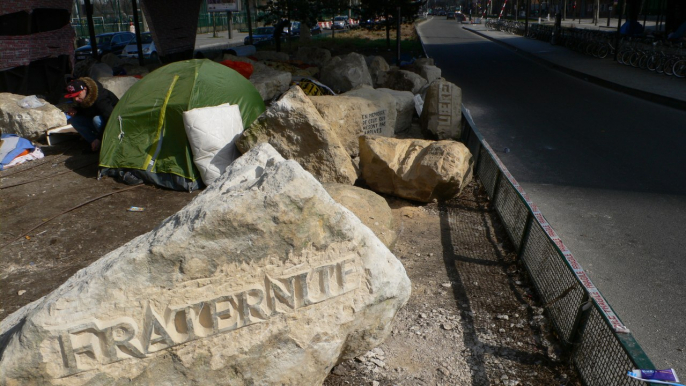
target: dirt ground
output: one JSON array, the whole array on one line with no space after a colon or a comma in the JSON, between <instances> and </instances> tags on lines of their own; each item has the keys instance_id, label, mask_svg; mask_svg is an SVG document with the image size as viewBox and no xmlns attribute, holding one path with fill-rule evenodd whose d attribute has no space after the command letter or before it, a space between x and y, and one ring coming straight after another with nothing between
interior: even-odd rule
<instances>
[{"instance_id":1,"label":"dirt ground","mask_svg":"<svg viewBox=\"0 0 686 386\"><path fill-rule=\"evenodd\" d=\"M324 385L578 385L575 373L562 356L535 296L509 242L478 181L473 181L460 197L444 203L423 205L387 196L398 228L399 237L392 250L405 266L412 283L412 295L407 305L398 314L388 340L376 350L336 366ZM97 155L81 153L87 146L85 142L74 140L52 147L42 147L47 157L0 172L0 210L2 214L0 276L1 289L0 320L21 307L51 292L77 271L140 234L150 231L168 216L176 212L198 194L165 190L146 185L131 188L110 178L97 179ZM142 212L127 211L132 206L145 208Z\"/></svg>"},{"instance_id":2,"label":"dirt ground","mask_svg":"<svg viewBox=\"0 0 686 386\"><path fill-rule=\"evenodd\" d=\"M473 181L459 197L448 202L424 205L386 196L393 212L399 236L392 250L404 265L412 283L412 297L395 319L391 335L380 347L335 367L325 382L326 386L351 385L580 385L575 373L562 354L524 271L478 181ZM132 188L109 178L97 179L97 155L82 153L88 144L79 140L71 140L52 147L41 146L47 157L0 172L0 252L0 320L27 304L51 292L77 271L137 236L153 229L165 218L178 211L199 193L176 192L145 185ZM144 208L142 212L128 211L133 206Z\"/></svg>"}]
</instances>

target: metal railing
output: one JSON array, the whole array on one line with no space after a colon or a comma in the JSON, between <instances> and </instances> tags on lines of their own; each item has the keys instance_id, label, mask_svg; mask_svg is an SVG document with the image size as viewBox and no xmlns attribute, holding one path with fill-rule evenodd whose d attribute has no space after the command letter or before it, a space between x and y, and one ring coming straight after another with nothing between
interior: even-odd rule
<instances>
[{"instance_id":1,"label":"metal railing","mask_svg":"<svg viewBox=\"0 0 686 386\"><path fill-rule=\"evenodd\" d=\"M468 110L462 106L463 124L462 141L469 149L475 159L475 174L481 181L512 242L518 250L518 255L525 266L555 330L585 385L592 386L641 385L646 383L627 377L627 371L633 369L654 369L653 365L638 343L588 277L583 269L524 191L480 134Z\"/></svg>"}]
</instances>

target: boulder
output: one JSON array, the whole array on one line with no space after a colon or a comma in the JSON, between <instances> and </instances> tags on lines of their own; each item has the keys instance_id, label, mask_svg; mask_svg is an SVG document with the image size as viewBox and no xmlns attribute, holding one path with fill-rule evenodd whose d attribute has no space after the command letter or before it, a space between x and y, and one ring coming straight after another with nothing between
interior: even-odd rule
<instances>
[{"instance_id":1,"label":"boulder","mask_svg":"<svg viewBox=\"0 0 686 386\"><path fill-rule=\"evenodd\" d=\"M340 56L336 56L329 61L321 68L320 77L321 82L332 88L336 92L345 92L361 85L373 85L367 65L363 56L356 53L349 53L351 54Z\"/></svg>"},{"instance_id":2,"label":"boulder","mask_svg":"<svg viewBox=\"0 0 686 386\"><path fill-rule=\"evenodd\" d=\"M291 59L288 54L284 52L268 51L258 51L251 55L260 61L274 61L287 62Z\"/></svg>"},{"instance_id":3,"label":"boulder","mask_svg":"<svg viewBox=\"0 0 686 386\"><path fill-rule=\"evenodd\" d=\"M379 56L374 56L368 64L369 70L372 80L374 87L378 87L385 83L388 71L390 71L390 66L383 57Z\"/></svg>"},{"instance_id":4,"label":"boulder","mask_svg":"<svg viewBox=\"0 0 686 386\"><path fill-rule=\"evenodd\" d=\"M323 65L331 59L331 52L327 49L320 48L316 47L300 47L297 52L296 59L301 61L307 64L311 64L319 66Z\"/></svg>"},{"instance_id":5,"label":"boulder","mask_svg":"<svg viewBox=\"0 0 686 386\"><path fill-rule=\"evenodd\" d=\"M415 111L415 106L414 95L408 91L401 91L384 88L378 88L377 91L384 92L394 97L395 101L395 108L397 113L397 117L395 125L395 133L406 132L411 126Z\"/></svg>"},{"instance_id":6,"label":"boulder","mask_svg":"<svg viewBox=\"0 0 686 386\"><path fill-rule=\"evenodd\" d=\"M321 182L336 182L353 185L357 178L357 172L348 153L331 127L321 116L311 101L298 86L294 86L268 107L266 111L247 129L243 133L236 145L240 152L244 153L259 143L268 142L284 157L298 162Z\"/></svg>"},{"instance_id":7,"label":"boulder","mask_svg":"<svg viewBox=\"0 0 686 386\"><path fill-rule=\"evenodd\" d=\"M430 84L426 92L422 112L420 118L422 133L425 137L439 140L450 139L460 140L462 132L462 115L461 111L462 99L461 89L454 84L444 80L437 80Z\"/></svg>"},{"instance_id":8,"label":"boulder","mask_svg":"<svg viewBox=\"0 0 686 386\"><path fill-rule=\"evenodd\" d=\"M136 75L146 76L151 70L147 67L138 66L137 62L127 62L122 65L122 69L124 70L126 74L131 76ZM156 64L147 64L151 67L156 66Z\"/></svg>"},{"instance_id":9,"label":"boulder","mask_svg":"<svg viewBox=\"0 0 686 386\"><path fill-rule=\"evenodd\" d=\"M215 384L238 385L320 385L338 362L358 356L379 345L389 334L393 318L410 297L410 282L401 263L359 219L331 198L316 180L294 161L287 161L265 143L234 162L218 180L177 213L162 222L155 230L140 236L78 272L52 293L7 317L0 325L0 384L81 385L127 384L148 385Z\"/></svg>"},{"instance_id":10,"label":"boulder","mask_svg":"<svg viewBox=\"0 0 686 386\"><path fill-rule=\"evenodd\" d=\"M427 84L427 80L420 75L410 71L402 70L390 70L387 74L385 81L381 86L387 88L403 91L409 91L416 95L422 87Z\"/></svg>"},{"instance_id":11,"label":"boulder","mask_svg":"<svg viewBox=\"0 0 686 386\"><path fill-rule=\"evenodd\" d=\"M106 64L111 68L113 69L121 66L126 63L126 61L120 58L115 54L111 53L107 53L100 58L101 62Z\"/></svg>"},{"instance_id":12,"label":"boulder","mask_svg":"<svg viewBox=\"0 0 686 386\"><path fill-rule=\"evenodd\" d=\"M436 200L446 200L458 195L472 179L472 157L468 149L461 143L453 141L432 141L413 139L399 139L374 136L362 136L360 140L360 166L362 177L372 190L416 201L429 202Z\"/></svg>"},{"instance_id":13,"label":"boulder","mask_svg":"<svg viewBox=\"0 0 686 386\"><path fill-rule=\"evenodd\" d=\"M249 80L258 91L264 101L271 100L279 96L288 90L293 76L289 72L276 70L257 62L253 63L253 64L254 71Z\"/></svg>"},{"instance_id":14,"label":"boulder","mask_svg":"<svg viewBox=\"0 0 686 386\"><path fill-rule=\"evenodd\" d=\"M99 80L103 87L108 90L114 93L117 97L117 98L121 99L128 89L140 79L132 76L118 76L116 77L103 77Z\"/></svg>"},{"instance_id":15,"label":"boulder","mask_svg":"<svg viewBox=\"0 0 686 386\"><path fill-rule=\"evenodd\" d=\"M426 79L430 83L434 81L441 78L441 68L431 65L424 65L418 67L419 73L422 77Z\"/></svg>"},{"instance_id":16,"label":"boulder","mask_svg":"<svg viewBox=\"0 0 686 386\"><path fill-rule=\"evenodd\" d=\"M113 77L113 70L110 66L105 63L96 63L91 66L89 70L88 76L92 79L100 81L101 78L108 77Z\"/></svg>"},{"instance_id":17,"label":"boulder","mask_svg":"<svg viewBox=\"0 0 686 386\"><path fill-rule=\"evenodd\" d=\"M435 64L435 62L433 58L419 58L415 60L413 64L416 66L421 67L421 66L430 65L434 66Z\"/></svg>"},{"instance_id":18,"label":"boulder","mask_svg":"<svg viewBox=\"0 0 686 386\"><path fill-rule=\"evenodd\" d=\"M388 93L375 89L367 85L363 85L340 95L344 96L355 97L359 97L375 103L381 106L386 110L385 119L388 130L376 134L387 136L393 136L393 134L397 128L397 116L396 101L394 97ZM370 123L376 123L373 119Z\"/></svg>"},{"instance_id":19,"label":"boulder","mask_svg":"<svg viewBox=\"0 0 686 386\"><path fill-rule=\"evenodd\" d=\"M22 108L17 103L27 96L8 93L0 93L0 133L9 134L15 134L32 141L36 141L46 134L47 130L52 128L67 125L66 117L63 111L42 99L38 98L40 102L44 103L43 107L31 108Z\"/></svg>"},{"instance_id":20,"label":"boulder","mask_svg":"<svg viewBox=\"0 0 686 386\"><path fill-rule=\"evenodd\" d=\"M332 183L322 184L328 193L334 200L348 209L360 219L362 223L371 229L374 233L387 247L391 248L395 242L398 234L390 207L385 199L373 191L354 186Z\"/></svg>"},{"instance_id":21,"label":"boulder","mask_svg":"<svg viewBox=\"0 0 686 386\"><path fill-rule=\"evenodd\" d=\"M74 64L73 77L76 78L85 77L89 76L91 67L98 62L90 56L85 59L77 62Z\"/></svg>"},{"instance_id":22,"label":"boulder","mask_svg":"<svg viewBox=\"0 0 686 386\"><path fill-rule=\"evenodd\" d=\"M349 155L355 158L359 153L359 136L367 134L376 134L384 136L394 136L393 125L386 119L390 115L387 108L368 99L345 95L339 96L310 96L311 101L321 116L330 126Z\"/></svg>"}]
</instances>

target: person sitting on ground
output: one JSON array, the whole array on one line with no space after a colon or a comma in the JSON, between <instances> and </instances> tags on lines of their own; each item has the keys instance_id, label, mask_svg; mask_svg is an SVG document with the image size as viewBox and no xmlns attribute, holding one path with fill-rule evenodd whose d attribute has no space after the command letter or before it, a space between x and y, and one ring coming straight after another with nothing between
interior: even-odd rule
<instances>
[{"instance_id":1,"label":"person sitting on ground","mask_svg":"<svg viewBox=\"0 0 686 386\"><path fill-rule=\"evenodd\" d=\"M90 143L92 152L99 149L104 129L116 104L119 100L116 95L102 86L102 84L95 80L87 77L83 77L72 81L67 85L65 98L73 99L75 103L68 113L71 117L69 122L85 140Z\"/></svg>"}]
</instances>

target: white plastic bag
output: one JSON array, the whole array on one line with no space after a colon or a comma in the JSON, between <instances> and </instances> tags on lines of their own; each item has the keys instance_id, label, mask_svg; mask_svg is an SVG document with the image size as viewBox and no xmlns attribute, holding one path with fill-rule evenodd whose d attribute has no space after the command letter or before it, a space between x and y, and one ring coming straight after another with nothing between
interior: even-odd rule
<instances>
[{"instance_id":1,"label":"white plastic bag","mask_svg":"<svg viewBox=\"0 0 686 386\"><path fill-rule=\"evenodd\" d=\"M26 97L16 103L21 107L26 109L33 108L37 108L41 107L45 105L46 104L42 102L35 96L37 95L32 95Z\"/></svg>"}]
</instances>

